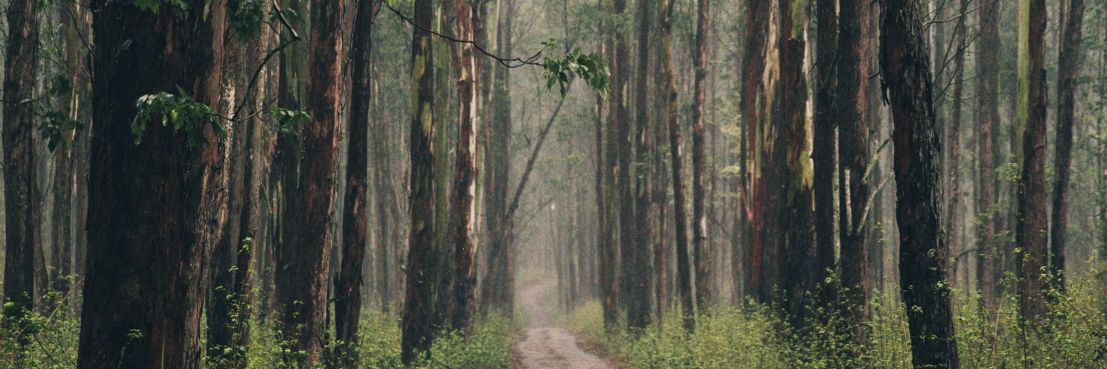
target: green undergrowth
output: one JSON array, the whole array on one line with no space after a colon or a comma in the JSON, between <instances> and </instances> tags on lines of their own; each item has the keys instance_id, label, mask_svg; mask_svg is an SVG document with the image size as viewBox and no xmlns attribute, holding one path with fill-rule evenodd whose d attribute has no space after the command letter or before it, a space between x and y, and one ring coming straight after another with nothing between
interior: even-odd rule
<instances>
[{"instance_id":1,"label":"green undergrowth","mask_svg":"<svg viewBox=\"0 0 1107 369\"><path fill-rule=\"evenodd\" d=\"M14 328L0 329L0 369L16 368L25 369L67 369L76 367L78 340L80 325L78 317L69 308L63 307L51 311L30 313L27 319L30 334L27 345L20 347L15 339ZM432 346L431 354L408 369L486 369L509 368L512 343L518 331L517 325L503 317L493 315L478 322L470 336L464 337L456 333L440 334ZM361 337L356 348L359 368L405 368L400 361L400 318L394 314L386 314L375 309L364 311L360 328ZM290 367L285 360L299 356L280 337L273 324L266 320L251 321L251 338L246 355L247 367L253 369L277 369ZM209 369L222 367L212 360L205 360L203 367ZM327 351L334 350L332 344Z\"/></svg>"},{"instance_id":2,"label":"green undergrowth","mask_svg":"<svg viewBox=\"0 0 1107 369\"><path fill-rule=\"evenodd\" d=\"M660 324L656 323L634 336L621 327L611 332L605 332L600 304L596 301L584 302L562 318L564 324L578 333L583 340L632 368L701 368L705 369L764 368L911 368L908 330L903 305L897 302L890 293L877 293L871 304L871 318L860 329L866 338L856 343L846 337L844 320L828 317L811 320L806 334L796 334L768 308L751 302L739 307L722 307L697 317L695 332L685 335L677 309L670 309ZM1019 323L1016 297L1009 294L1003 296L994 307L983 308L978 296L968 296L955 290L955 329L962 368L1107 368L1107 291L1095 277L1103 272L1093 271L1070 281L1069 292L1052 303L1050 314L1034 328ZM1009 276L1002 284L1013 287L1015 278ZM824 311L813 309L813 315Z\"/></svg>"}]
</instances>

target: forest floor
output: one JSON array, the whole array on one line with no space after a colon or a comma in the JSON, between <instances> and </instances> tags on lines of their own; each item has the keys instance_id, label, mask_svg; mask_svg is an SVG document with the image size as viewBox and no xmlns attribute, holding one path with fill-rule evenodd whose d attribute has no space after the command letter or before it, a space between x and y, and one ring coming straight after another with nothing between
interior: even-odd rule
<instances>
[{"instance_id":1,"label":"forest floor","mask_svg":"<svg viewBox=\"0 0 1107 369\"><path fill-rule=\"evenodd\" d=\"M579 347L577 337L565 329L556 326L549 310L551 308L544 297L550 288L554 288L554 282L543 282L529 285L521 291L522 306L527 316L527 326L524 340L516 344L515 349L523 369L615 369L615 366L595 355L586 352Z\"/></svg>"}]
</instances>

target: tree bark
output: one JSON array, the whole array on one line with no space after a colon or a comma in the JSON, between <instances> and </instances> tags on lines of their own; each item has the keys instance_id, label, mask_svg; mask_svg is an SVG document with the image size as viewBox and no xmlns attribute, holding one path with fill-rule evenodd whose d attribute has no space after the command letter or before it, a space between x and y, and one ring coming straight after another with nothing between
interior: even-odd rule
<instances>
[{"instance_id":1,"label":"tree bark","mask_svg":"<svg viewBox=\"0 0 1107 369\"><path fill-rule=\"evenodd\" d=\"M1016 217L1016 244L1022 251L1017 257L1019 308L1020 318L1035 321L1046 313L1045 299L1047 288L1042 278L1043 268L1047 266L1048 218L1046 203L1045 154L1046 119L1047 97L1044 58L1044 36L1047 16L1040 16L1046 12L1044 0L1020 0L1018 15L1019 19L1018 76L1017 133L1018 143L1017 157L1021 165L1020 180L1017 184L1018 206Z\"/></svg>"},{"instance_id":2,"label":"tree bark","mask_svg":"<svg viewBox=\"0 0 1107 369\"><path fill-rule=\"evenodd\" d=\"M411 222L408 241L406 296L404 303L402 326L402 359L405 364L410 364L430 348L435 328L432 321L434 303L433 299L437 281L433 272L437 259L434 254L435 228L434 209L434 153L431 148L434 127L435 75L430 31L433 20L434 0L417 0L415 4L414 22L417 28L413 31L412 52L412 73L413 90L410 138L410 185L409 215Z\"/></svg>"},{"instance_id":3,"label":"tree bark","mask_svg":"<svg viewBox=\"0 0 1107 369\"><path fill-rule=\"evenodd\" d=\"M765 281L766 271L762 261L765 247L763 233L766 218L765 199L766 190L761 165L762 156L760 152L763 143L762 138L766 131L761 107L765 98L762 77L765 67L765 54L767 46L771 11L771 1L755 0L747 0L748 20L745 32L745 46L742 71L742 95L741 107L746 126L748 169L745 174L749 179L749 188L744 197L748 214L749 248L747 273L749 277L748 291L758 302L770 302L774 281Z\"/></svg>"},{"instance_id":4,"label":"tree bark","mask_svg":"<svg viewBox=\"0 0 1107 369\"><path fill-rule=\"evenodd\" d=\"M461 50L455 53L458 76L457 85L459 120L458 125L458 139L456 145L456 160L453 187L450 196L449 239L453 255L450 283L450 301L446 313L447 323L454 329L470 332L471 326L471 317L476 281L476 272L474 261L476 248L473 231L477 172L475 123L477 119L477 69L473 44L455 45ZM468 0L455 0L455 16L457 37L464 40L474 39L474 9Z\"/></svg>"},{"instance_id":5,"label":"tree bark","mask_svg":"<svg viewBox=\"0 0 1107 369\"><path fill-rule=\"evenodd\" d=\"M33 142L32 138L35 126L32 101L34 93L38 63L37 52L39 34L38 19L40 3L35 0L15 0L9 2L7 10L8 27L3 86L3 159L5 222L5 245L3 305L5 318L3 322L4 327L16 329L16 341L20 347L29 343L29 322L24 319L34 306L34 257L36 225L32 221L32 194L34 190Z\"/></svg>"},{"instance_id":6,"label":"tree bark","mask_svg":"<svg viewBox=\"0 0 1107 369\"><path fill-rule=\"evenodd\" d=\"M1000 217L997 190L998 181L996 171L997 158L995 134L1000 127L999 110L999 82L1000 62L996 50L1000 50L999 15L1000 6L996 3L987 2L977 13L977 18L980 35L975 47L977 76L976 91L977 98L974 118L978 125L977 155L979 159L979 170L977 174L977 213L982 222L978 234L977 270L976 275L984 306L988 307L993 306L996 297L997 265L996 261L998 244L996 237L997 227Z\"/></svg>"},{"instance_id":7,"label":"tree bark","mask_svg":"<svg viewBox=\"0 0 1107 369\"><path fill-rule=\"evenodd\" d=\"M705 209L705 171L706 161L704 129L704 110L706 103L705 87L704 83L707 73L707 41L709 0L697 0L697 17L695 43L695 48L693 52L694 74L692 121L691 137L692 141L692 220L691 228L692 236L692 250L695 260L696 307L702 312L714 300L715 292L714 282L710 273L710 259L707 241L707 215Z\"/></svg>"},{"instance_id":8,"label":"tree bark","mask_svg":"<svg viewBox=\"0 0 1107 369\"><path fill-rule=\"evenodd\" d=\"M489 146L485 163L488 183L486 207L485 211L489 236L486 280L482 281L482 292L481 303L483 312L493 309L509 317L512 315L512 304L514 291L511 260L512 249L508 210L511 158L512 116L511 112L510 71L505 66L496 64L494 68L495 80L492 93L493 116L489 124L491 132ZM497 48L499 55L512 55L512 27L514 11L514 0L501 0L498 6Z\"/></svg>"},{"instance_id":9,"label":"tree bark","mask_svg":"<svg viewBox=\"0 0 1107 369\"><path fill-rule=\"evenodd\" d=\"M362 0L357 3L351 47L352 86L350 92L349 145L347 155L346 192L344 198L342 230L342 259L340 269L334 283L335 293L335 338L338 344L336 359L341 366L352 369L357 367L359 351L355 349L359 336L359 326L362 303L363 266L368 245L369 178L368 173L368 139L372 85L371 72L372 36L374 18L381 4L380 0Z\"/></svg>"},{"instance_id":10,"label":"tree bark","mask_svg":"<svg viewBox=\"0 0 1107 369\"><path fill-rule=\"evenodd\" d=\"M954 332L947 274L948 252L941 224L941 205L942 194L938 163L934 159L941 150L932 97L933 93L921 6L919 0L883 0L882 7L880 54L883 90L893 115L894 164L897 188L897 204L896 213L900 231L900 281L909 327L913 363L915 367L959 368Z\"/></svg>"},{"instance_id":11,"label":"tree bark","mask_svg":"<svg viewBox=\"0 0 1107 369\"><path fill-rule=\"evenodd\" d=\"M816 39L816 59L814 132L812 156L814 176L816 180L813 185L815 217L814 221L816 248L816 273L822 281L835 272L836 254L834 187L837 143L835 135L836 125L852 124L837 116L836 110L846 110L845 102L835 106L835 99L846 98L838 93L836 72L840 56L849 51L838 49L838 11L835 0L818 0L816 4L816 21L818 28ZM819 286L817 306L832 303L837 286L831 285ZM842 0L843 9L852 0Z\"/></svg>"},{"instance_id":12,"label":"tree bark","mask_svg":"<svg viewBox=\"0 0 1107 369\"><path fill-rule=\"evenodd\" d=\"M323 0L313 0L311 4L310 52L308 58L308 76L304 106L313 121L304 127L301 137L303 155L299 162L300 173L292 188L285 188L285 208L286 240L277 257L278 268L275 290L282 317L284 338L292 343L293 351L302 350L303 354L290 358L296 367L309 367L318 361L324 347L328 289L331 257L331 218L335 207L333 195L338 158L339 97L344 55L341 23L345 15L345 3Z\"/></svg>"},{"instance_id":13,"label":"tree bark","mask_svg":"<svg viewBox=\"0 0 1107 369\"><path fill-rule=\"evenodd\" d=\"M627 284L627 317L628 329L639 330L646 328L651 322L651 295L653 291L653 281L652 249L655 228L650 223L654 220L653 191L653 180L651 164L654 148L649 147L653 141L649 118L649 92L650 30L652 10L650 1L639 1L637 5L638 9L638 29L635 98L637 136L635 140L635 156L633 168L635 205L634 224L634 242L627 244L635 247L631 250L625 250L623 254L631 256L626 259L625 268L629 269Z\"/></svg>"},{"instance_id":14,"label":"tree bark","mask_svg":"<svg viewBox=\"0 0 1107 369\"><path fill-rule=\"evenodd\" d=\"M1066 249L1065 232L1067 226L1068 210L1066 205L1072 162L1072 152L1076 80L1080 70L1081 60L1082 27L1084 11L1084 0L1070 0L1064 19L1062 39L1058 60L1058 75L1057 89L1058 93L1055 165L1055 176L1053 186L1051 234L1053 245L1050 255L1050 271L1056 279L1053 285L1064 292L1065 251Z\"/></svg>"},{"instance_id":15,"label":"tree bark","mask_svg":"<svg viewBox=\"0 0 1107 369\"><path fill-rule=\"evenodd\" d=\"M94 123L89 201L88 276L86 280L77 368L125 367L130 368L198 368L200 364L199 333L201 309L206 291L204 275L226 206L221 183L221 144L213 127L200 127L202 140L191 142L189 135L158 124L147 125L137 146L131 129L139 96L174 91L180 86L198 103L218 105L226 2L192 0L186 9L164 5L156 12L139 9L131 3L93 1L94 16L93 95Z\"/></svg>"},{"instance_id":16,"label":"tree bark","mask_svg":"<svg viewBox=\"0 0 1107 369\"><path fill-rule=\"evenodd\" d=\"M677 289L682 309L683 325L686 331L693 331L695 323L695 311L688 248L686 217L686 202L682 171L682 141L677 119L677 104L676 75L672 63L672 19L675 0L660 0L659 7L662 32L662 64L665 71L666 107L666 121L668 126L672 173L672 182L674 197L674 229L676 242L675 247L677 279Z\"/></svg>"}]
</instances>

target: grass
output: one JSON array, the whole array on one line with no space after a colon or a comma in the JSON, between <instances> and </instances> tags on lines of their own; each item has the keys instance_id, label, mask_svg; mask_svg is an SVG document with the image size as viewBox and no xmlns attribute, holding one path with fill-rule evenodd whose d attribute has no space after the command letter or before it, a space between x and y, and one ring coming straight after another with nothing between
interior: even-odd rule
<instances>
[{"instance_id":1,"label":"grass","mask_svg":"<svg viewBox=\"0 0 1107 369\"><path fill-rule=\"evenodd\" d=\"M78 318L66 309L46 314L33 313L28 319L32 326L30 345L21 348L12 340L13 332L0 330L0 369L15 367L26 369L66 369L76 367L78 340L80 326ZM511 349L518 327L503 317L491 316L476 323L472 336L464 337L457 334L443 334L432 344L431 355L407 368L418 369L483 369L510 368ZM400 322L397 316L372 309L363 313L360 329L362 334L357 346L359 368L404 368L400 359ZM270 321L256 320L251 323L251 340L246 353L247 367L253 369L269 369L288 368L285 358L297 356L282 339ZM16 356L22 356L22 366L14 366ZM204 368L217 368L212 362L205 360Z\"/></svg>"},{"instance_id":2,"label":"grass","mask_svg":"<svg viewBox=\"0 0 1107 369\"><path fill-rule=\"evenodd\" d=\"M812 322L809 335L789 335L787 325L763 306L751 303L738 308L720 308L697 317L697 329L691 334L684 334L676 309L671 309L661 324L655 324L637 335L629 335L622 329L612 332L605 332L600 304L592 300L579 306L563 318L565 324L575 331L590 345L595 345L629 367L641 369L662 368L728 369L739 368L911 368L909 338L903 307L887 293L875 293L879 298L873 298L871 319L862 326L867 338L858 343L848 341L840 331L841 324ZM977 296L965 297L963 293L955 293L955 328L962 368L1107 368L1107 292L1095 278L1098 272L1094 270L1079 278L1073 278L1068 292L1051 305L1051 312L1036 329L1024 327L1017 317L1017 302L1014 295L1005 295L994 308L983 309ZM1013 285L1014 278L1010 275L1004 284Z\"/></svg>"}]
</instances>

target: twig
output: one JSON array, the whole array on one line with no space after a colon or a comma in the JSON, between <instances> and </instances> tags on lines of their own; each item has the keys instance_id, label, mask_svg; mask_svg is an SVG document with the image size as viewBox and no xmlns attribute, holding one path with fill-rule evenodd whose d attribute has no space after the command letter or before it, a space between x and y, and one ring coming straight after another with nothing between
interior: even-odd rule
<instances>
[{"instance_id":1,"label":"twig","mask_svg":"<svg viewBox=\"0 0 1107 369\"><path fill-rule=\"evenodd\" d=\"M409 24L421 31L429 33L437 37L453 42L473 45L476 50L485 55L492 58L505 67L510 68L516 68L528 65L533 66L546 67L545 63L539 63L535 61L542 55L542 50L525 59L514 57L516 58L502 57L494 54L484 49L479 43L474 40L463 40L428 29L417 24L412 19L393 7L387 1L383 1L384 5L393 13Z\"/></svg>"}]
</instances>

